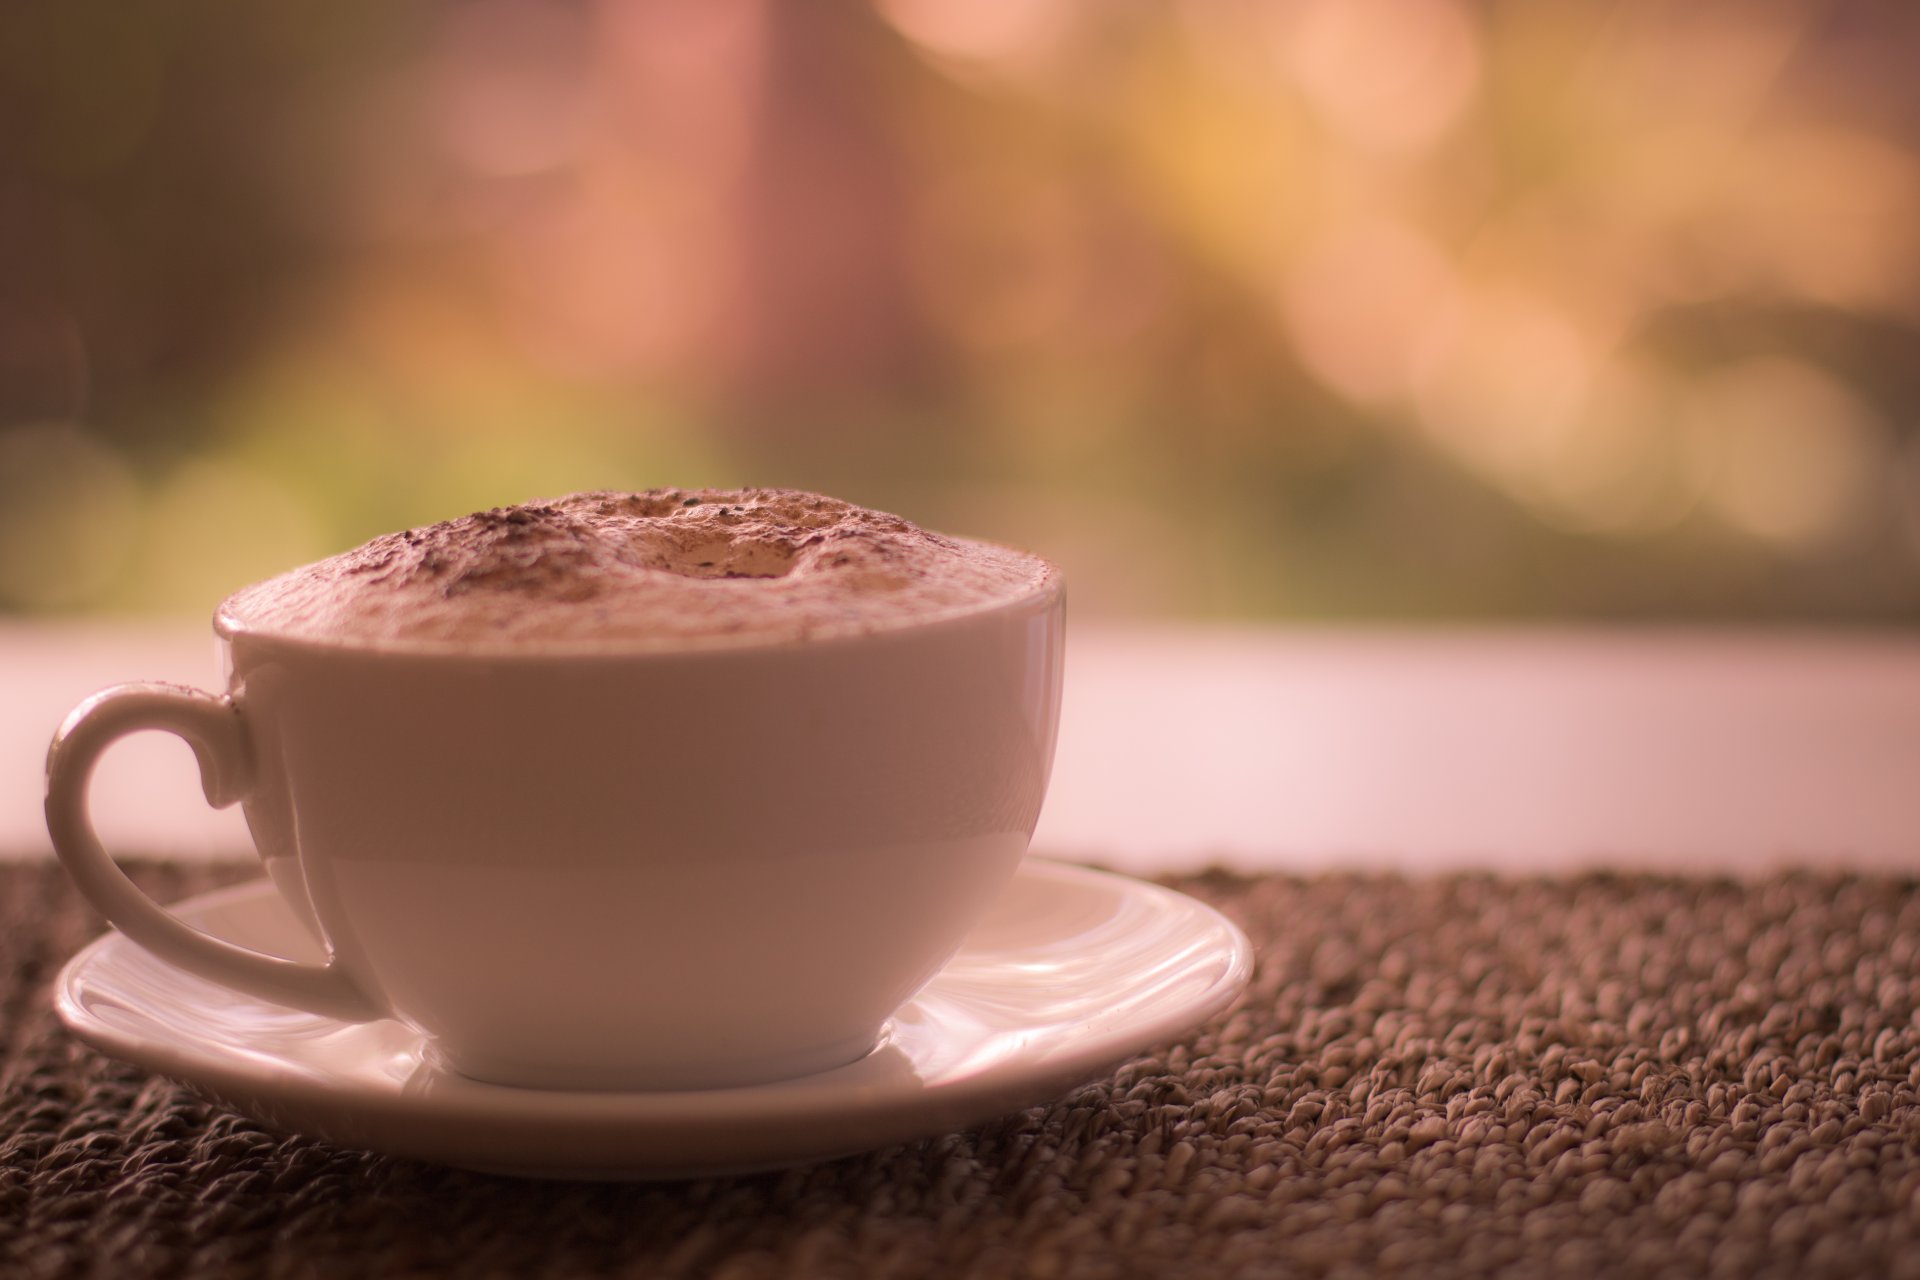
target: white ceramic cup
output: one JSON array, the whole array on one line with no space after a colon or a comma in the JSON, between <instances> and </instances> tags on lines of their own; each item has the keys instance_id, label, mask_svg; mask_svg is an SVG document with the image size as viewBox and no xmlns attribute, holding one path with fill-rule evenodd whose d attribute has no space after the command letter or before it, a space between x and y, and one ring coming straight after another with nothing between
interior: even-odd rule
<instances>
[{"instance_id":1,"label":"white ceramic cup","mask_svg":"<svg viewBox=\"0 0 1920 1280\"><path fill-rule=\"evenodd\" d=\"M123 685L88 698L66 721L49 751L47 813L53 844L85 896L127 936L183 970L254 996L349 1021L393 1016L416 1026L445 1065L476 1079L545 1088L702 1089L789 1078L856 1060L874 1047L889 1015L939 970L1014 871L1037 819L1055 745L1062 668L1063 592L1057 575L1029 594L985 609L865 635L784 643L574 656L391 652L260 635L217 615L229 685L225 697L170 685ZM263 956L186 927L138 891L101 847L87 819L87 783L99 754L118 737L144 728L172 731L193 746L211 804L240 802L269 875L328 951L323 967Z\"/></svg>"}]
</instances>

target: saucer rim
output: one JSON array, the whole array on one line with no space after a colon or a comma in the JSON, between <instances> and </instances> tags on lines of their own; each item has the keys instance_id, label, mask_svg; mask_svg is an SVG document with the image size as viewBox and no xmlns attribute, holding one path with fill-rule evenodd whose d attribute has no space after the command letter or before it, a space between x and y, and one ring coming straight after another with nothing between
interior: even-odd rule
<instances>
[{"instance_id":1,"label":"saucer rim","mask_svg":"<svg viewBox=\"0 0 1920 1280\"><path fill-rule=\"evenodd\" d=\"M842 1155L961 1128L1045 1100L1103 1073L1141 1050L1174 1039L1231 1005L1252 978L1253 948L1243 931L1211 905L1166 886L1080 864L1028 856L1014 876L1172 899L1207 939L1206 957L1219 968L1213 982L1178 1006L1055 1049L1029 1064L1001 1064L976 1074L852 1098L833 1081L847 1066L784 1081L726 1089L671 1091L571 1091L486 1085L454 1098L352 1088L333 1078L318 1078L117 1028L84 1007L86 977L114 948L138 945L111 928L67 960L54 981L53 1005L66 1029L95 1050L168 1078L258 1120L266 1109L257 1099L271 1099L275 1127L389 1154L509 1173L571 1176L682 1177L776 1167ZM489 1157L504 1133L522 1143L540 1136L602 1148L602 1159L562 1158L550 1167ZM185 898L167 909L190 916L260 899L277 892L263 876ZM643 1130L656 1146L699 1146L712 1157L690 1162L652 1159L608 1139ZM341 1104L350 1103L359 1132L342 1137Z\"/></svg>"}]
</instances>

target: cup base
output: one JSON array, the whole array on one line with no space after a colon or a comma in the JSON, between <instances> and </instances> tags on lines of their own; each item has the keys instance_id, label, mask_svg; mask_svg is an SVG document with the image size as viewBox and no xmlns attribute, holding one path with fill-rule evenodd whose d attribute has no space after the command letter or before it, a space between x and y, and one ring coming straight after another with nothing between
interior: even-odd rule
<instances>
[{"instance_id":1,"label":"cup base","mask_svg":"<svg viewBox=\"0 0 1920 1280\"><path fill-rule=\"evenodd\" d=\"M545 1091L612 1092L691 1092L779 1083L847 1066L864 1058L878 1046L879 1031L798 1053L701 1063L684 1056L671 1064L619 1064L516 1060L451 1054L430 1039L420 1051L433 1065L480 1083Z\"/></svg>"}]
</instances>

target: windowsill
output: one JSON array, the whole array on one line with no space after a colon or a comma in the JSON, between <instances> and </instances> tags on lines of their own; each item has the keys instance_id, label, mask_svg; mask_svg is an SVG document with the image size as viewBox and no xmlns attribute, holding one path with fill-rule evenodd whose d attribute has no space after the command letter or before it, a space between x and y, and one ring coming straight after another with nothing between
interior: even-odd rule
<instances>
[{"instance_id":1,"label":"windowsill","mask_svg":"<svg viewBox=\"0 0 1920 1280\"><path fill-rule=\"evenodd\" d=\"M1033 849L1146 874L1220 864L1235 868L1562 871L1591 866L1740 874L1790 864L1920 870L1920 638L1774 631L1382 630L1082 626L1070 639L1064 721L1051 793ZM49 736L75 701L115 680L170 680L210 687L219 677L214 643L203 625L13 622L0 631L0 858L49 856L40 810L42 761ZM249 844L238 812L206 809L185 747L158 734L120 746L101 766L94 806L103 840L120 855L198 859L246 856Z\"/></svg>"}]
</instances>

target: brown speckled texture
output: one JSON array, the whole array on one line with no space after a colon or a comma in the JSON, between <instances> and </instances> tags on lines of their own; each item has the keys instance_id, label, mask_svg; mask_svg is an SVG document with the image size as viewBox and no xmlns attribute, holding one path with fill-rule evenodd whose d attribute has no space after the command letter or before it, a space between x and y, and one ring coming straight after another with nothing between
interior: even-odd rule
<instances>
[{"instance_id":1,"label":"brown speckled texture","mask_svg":"<svg viewBox=\"0 0 1920 1280\"><path fill-rule=\"evenodd\" d=\"M1788 875L1748 884L1639 877L1566 879L1194 876L1169 882L1217 904L1249 930L1261 954L1246 1000L1183 1042L1160 1046L1052 1104L952 1135L791 1172L677 1184L598 1185L519 1182L386 1160L265 1131L72 1043L47 1013L45 983L98 926L51 867L0 868L5 1055L0 1125L0 1275L25 1277L716 1276L1920 1276L1920 883L1906 878ZM145 867L139 878L165 898L242 874Z\"/></svg>"},{"instance_id":2,"label":"brown speckled texture","mask_svg":"<svg viewBox=\"0 0 1920 1280\"><path fill-rule=\"evenodd\" d=\"M793 489L661 489L637 493L591 492L484 511L397 533L242 589L220 606L219 623L225 629L376 649L534 652L771 643L884 630L1028 596L1052 580L1053 570L1036 556L923 530L906 519Z\"/></svg>"}]
</instances>

